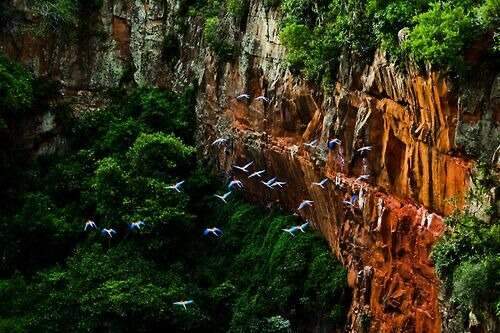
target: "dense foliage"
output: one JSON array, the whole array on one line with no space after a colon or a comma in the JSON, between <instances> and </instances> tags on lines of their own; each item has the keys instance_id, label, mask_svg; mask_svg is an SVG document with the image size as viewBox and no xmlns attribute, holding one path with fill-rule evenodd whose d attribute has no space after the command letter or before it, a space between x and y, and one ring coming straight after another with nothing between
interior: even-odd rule
<instances>
[{"instance_id":1,"label":"dense foliage","mask_svg":"<svg viewBox=\"0 0 500 333\"><path fill-rule=\"evenodd\" d=\"M280 229L300 222L295 218L241 203L235 193L230 206L219 203L212 195L220 188L207 171L199 166L193 149L193 89L187 89L182 95L151 88L140 88L131 92L119 91L112 94L112 105L101 110L80 114L78 118L62 117L67 149L29 160L29 154L20 154L1 174L3 191L11 194L7 205L3 202L0 218L0 269L0 332L136 332L157 331L222 332L285 332L292 328L314 326L343 327L350 298L346 284L346 271L333 259L325 242L312 231L292 237ZM21 115L33 115L33 104L40 105L32 77L19 66L2 61L0 75L4 76L0 105L11 107L9 125ZM112 240L102 236L98 230L82 231L86 219L94 219L100 228L114 228L118 233ZM219 238L202 236L205 227L221 227L225 234ZM181 179L186 180L181 194L165 187ZM192 298L195 303L186 310L171 303ZM140 220L146 224L142 230L131 231L127 224ZM4 130L9 137L12 126ZM7 180L16 173L15 182ZM2 151L13 148L2 146Z\"/></svg>"},{"instance_id":2,"label":"dense foliage","mask_svg":"<svg viewBox=\"0 0 500 333\"><path fill-rule=\"evenodd\" d=\"M288 51L287 59L292 69L300 70L308 77L313 79L322 78L327 80L331 78L333 70L337 68L341 55L369 59L376 47L381 47L395 59L399 59L403 56L408 56L421 64L428 62L442 68L458 69L464 67L464 53L474 40L488 36L489 53L498 52L498 37L500 26L500 2L496 0L484 0L480 1L460 0L439 1L427 0L369 0L365 1L349 0L323 0L319 1L301 0L281 0L281 7L284 17L280 38Z\"/></svg>"},{"instance_id":3,"label":"dense foliage","mask_svg":"<svg viewBox=\"0 0 500 333\"><path fill-rule=\"evenodd\" d=\"M481 165L477 170L474 187L470 195L470 206L462 211L458 211L445 219L448 229L445 235L434 248L432 253L438 273L445 283L445 291L451 295L451 302L464 312L464 319L470 310L480 314L484 311L495 314L500 319L500 283L499 279L500 273L500 222L494 206L489 207L485 199L486 190L497 185L498 179L493 176L490 170Z\"/></svg>"}]
</instances>

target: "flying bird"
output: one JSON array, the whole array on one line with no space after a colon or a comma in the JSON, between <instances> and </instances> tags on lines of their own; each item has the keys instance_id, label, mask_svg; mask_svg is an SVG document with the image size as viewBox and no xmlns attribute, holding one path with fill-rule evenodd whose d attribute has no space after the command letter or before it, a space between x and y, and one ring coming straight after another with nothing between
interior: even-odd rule
<instances>
[{"instance_id":1,"label":"flying bird","mask_svg":"<svg viewBox=\"0 0 500 333\"><path fill-rule=\"evenodd\" d=\"M252 165L254 162L252 161L248 163L242 167L240 166L234 165L233 167L238 169L246 173L250 172L248 171L248 167Z\"/></svg>"},{"instance_id":2,"label":"flying bird","mask_svg":"<svg viewBox=\"0 0 500 333\"><path fill-rule=\"evenodd\" d=\"M222 230L216 227L212 227L214 228L206 228L203 233L203 235L208 236L206 235L212 234L218 237L222 236L223 233Z\"/></svg>"},{"instance_id":3,"label":"flying bird","mask_svg":"<svg viewBox=\"0 0 500 333\"><path fill-rule=\"evenodd\" d=\"M304 228L306 228L309 224L311 222L307 221L306 222L306 223L299 225L301 226L295 227L303 233L305 233Z\"/></svg>"},{"instance_id":4,"label":"flying bird","mask_svg":"<svg viewBox=\"0 0 500 333\"><path fill-rule=\"evenodd\" d=\"M316 139L307 143L304 143L304 147L305 146L312 148L316 147L316 143L319 141Z\"/></svg>"},{"instance_id":5,"label":"flying bird","mask_svg":"<svg viewBox=\"0 0 500 333\"><path fill-rule=\"evenodd\" d=\"M225 203L227 203L226 199L232 192L230 191L228 192L221 196L222 195L219 195L215 194L214 196L218 198L224 202Z\"/></svg>"},{"instance_id":6,"label":"flying bird","mask_svg":"<svg viewBox=\"0 0 500 333\"><path fill-rule=\"evenodd\" d=\"M236 97L237 100L246 99L248 99L246 100L250 99L250 95L245 93L243 94L242 94Z\"/></svg>"},{"instance_id":7,"label":"flying bird","mask_svg":"<svg viewBox=\"0 0 500 333\"><path fill-rule=\"evenodd\" d=\"M261 177L262 174L265 173L265 170L262 170L255 172L248 176L248 178L252 178L256 176Z\"/></svg>"},{"instance_id":8,"label":"flying bird","mask_svg":"<svg viewBox=\"0 0 500 333\"><path fill-rule=\"evenodd\" d=\"M294 237L295 237L294 231L295 233L298 229L298 227L294 226L292 227L291 227L287 229L286 228L281 230L283 230L283 231L288 233Z\"/></svg>"},{"instance_id":9,"label":"flying bird","mask_svg":"<svg viewBox=\"0 0 500 333\"><path fill-rule=\"evenodd\" d=\"M238 186L236 187L242 188L244 187L242 182L238 180L234 179L236 180L231 181L228 185L228 189L230 189L231 190L233 186Z\"/></svg>"},{"instance_id":10,"label":"flying bird","mask_svg":"<svg viewBox=\"0 0 500 333\"><path fill-rule=\"evenodd\" d=\"M304 207L308 207L312 206L313 202L314 201L308 200L303 200L300 204L298 208L298 210L300 210L304 208Z\"/></svg>"},{"instance_id":11,"label":"flying bird","mask_svg":"<svg viewBox=\"0 0 500 333\"><path fill-rule=\"evenodd\" d=\"M328 180L328 178L325 178L319 182L312 182L312 185L318 186L322 188L322 189L326 188L324 186L325 184Z\"/></svg>"},{"instance_id":12,"label":"flying bird","mask_svg":"<svg viewBox=\"0 0 500 333\"><path fill-rule=\"evenodd\" d=\"M266 182L262 181L261 182L269 188L274 189L272 186L275 181L276 181L277 177L275 177L271 179Z\"/></svg>"},{"instance_id":13,"label":"flying bird","mask_svg":"<svg viewBox=\"0 0 500 333\"><path fill-rule=\"evenodd\" d=\"M187 309L186 305L194 303L194 301L192 300L189 300L185 301L181 301L172 303L175 305L183 306L186 311Z\"/></svg>"},{"instance_id":14,"label":"flying bird","mask_svg":"<svg viewBox=\"0 0 500 333\"><path fill-rule=\"evenodd\" d=\"M216 139L216 140L212 142L212 145L217 145L219 146L224 143L229 139L226 138L220 138Z\"/></svg>"},{"instance_id":15,"label":"flying bird","mask_svg":"<svg viewBox=\"0 0 500 333\"><path fill-rule=\"evenodd\" d=\"M371 151L372 147L373 146L367 146L357 149L357 152L361 153L365 151Z\"/></svg>"},{"instance_id":16,"label":"flying bird","mask_svg":"<svg viewBox=\"0 0 500 333\"><path fill-rule=\"evenodd\" d=\"M109 238L110 238L114 237L112 236L118 233L113 229L109 228L111 229L104 228L103 230L102 228L101 235L106 236Z\"/></svg>"},{"instance_id":17,"label":"flying bird","mask_svg":"<svg viewBox=\"0 0 500 333\"><path fill-rule=\"evenodd\" d=\"M369 175L360 175L357 179L356 177L356 181L366 180L371 176Z\"/></svg>"},{"instance_id":18,"label":"flying bird","mask_svg":"<svg viewBox=\"0 0 500 333\"><path fill-rule=\"evenodd\" d=\"M286 185L286 182L275 181L275 182L271 184L271 187L278 186L281 188L284 186L282 185Z\"/></svg>"},{"instance_id":19,"label":"flying bird","mask_svg":"<svg viewBox=\"0 0 500 333\"><path fill-rule=\"evenodd\" d=\"M84 230L84 231L88 231L86 230L90 228L93 229L97 229L97 226L94 221L90 220L89 220L85 223Z\"/></svg>"},{"instance_id":20,"label":"flying bird","mask_svg":"<svg viewBox=\"0 0 500 333\"><path fill-rule=\"evenodd\" d=\"M258 100L262 100L264 102L269 103L270 100L266 97L264 95L260 95L262 96L258 96L258 97L254 99Z\"/></svg>"},{"instance_id":21,"label":"flying bird","mask_svg":"<svg viewBox=\"0 0 500 333\"><path fill-rule=\"evenodd\" d=\"M137 221L139 222L136 222L129 224L129 229L132 230L136 229L137 230L141 230L141 227L146 224L142 221Z\"/></svg>"},{"instance_id":22,"label":"flying bird","mask_svg":"<svg viewBox=\"0 0 500 333\"><path fill-rule=\"evenodd\" d=\"M336 139L329 140L328 144L328 148L332 150L337 146L335 145L339 145L341 144L341 140L338 139L338 138L334 138Z\"/></svg>"},{"instance_id":23,"label":"flying bird","mask_svg":"<svg viewBox=\"0 0 500 333\"><path fill-rule=\"evenodd\" d=\"M344 199L343 203L350 206L353 206L358 197L356 196L358 195L353 195L350 199L349 201L345 200Z\"/></svg>"},{"instance_id":24,"label":"flying bird","mask_svg":"<svg viewBox=\"0 0 500 333\"><path fill-rule=\"evenodd\" d=\"M175 184L176 185L167 186L167 189L173 189L180 193L181 192L180 190L180 186L186 181L182 180L184 181L181 181Z\"/></svg>"}]
</instances>

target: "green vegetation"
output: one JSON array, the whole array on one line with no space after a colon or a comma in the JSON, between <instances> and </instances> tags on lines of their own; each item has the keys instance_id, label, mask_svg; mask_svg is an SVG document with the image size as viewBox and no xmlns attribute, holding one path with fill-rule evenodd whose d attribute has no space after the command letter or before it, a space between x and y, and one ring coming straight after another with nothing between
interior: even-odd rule
<instances>
[{"instance_id":1,"label":"green vegetation","mask_svg":"<svg viewBox=\"0 0 500 333\"><path fill-rule=\"evenodd\" d=\"M1 115L4 121L7 113L21 112L31 107L33 96L33 88L32 90L33 79L29 73L25 71L22 67L9 61L0 54L0 109Z\"/></svg>"},{"instance_id":2,"label":"green vegetation","mask_svg":"<svg viewBox=\"0 0 500 333\"><path fill-rule=\"evenodd\" d=\"M0 251L2 258L0 269L0 332L134 332L139 331L240 332L283 332L320 323L332 327L343 327L350 298L346 283L346 272L332 256L326 242L312 231L292 238L280 229L300 222L294 217L267 211L242 203L234 193L231 205L223 205L212 197L219 187L208 171L200 167L193 148L193 129L194 88L175 94L152 88L141 88L129 92L121 91L111 92L112 103L104 109L80 114L78 118L62 117L67 146L65 150L31 159L20 151L1 172L3 201L0 218ZM0 96L0 104L10 107L7 132L0 132L2 138L12 137L13 124L34 112L33 104L46 110L36 82L21 68L2 60L3 90L8 93ZM94 219L100 228L114 228L119 233L112 239L103 238L97 230L82 232L87 219ZM203 228L220 226L225 234L219 239L202 236ZM196 302L186 310L175 307L172 302L191 298ZM182 194L165 188L180 179L186 179ZM142 219L146 224L142 231L130 231L127 224ZM0 147L2 153L14 154L13 145Z\"/></svg>"},{"instance_id":3,"label":"green vegetation","mask_svg":"<svg viewBox=\"0 0 500 333\"><path fill-rule=\"evenodd\" d=\"M280 4L284 15L280 38L288 51L287 60L292 69L299 70L310 79L322 78L328 82L337 67L340 55L369 59L376 47L382 47L394 60L409 56L421 64L428 62L440 68L461 69L464 65L464 53L474 40L489 36L489 52L498 52L498 34L500 14L500 2L496 0L471 1L467 0L452 1L410 0L377 0L357 1L323 0L319 1L301 0L282 0ZM407 36L399 42L398 34L403 28L408 30ZM273 2L269 4L276 6L279 2Z\"/></svg>"},{"instance_id":4,"label":"green vegetation","mask_svg":"<svg viewBox=\"0 0 500 333\"><path fill-rule=\"evenodd\" d=\"M30 0L28 2L37 21L36 29L34 32L41 35L56 34L58 38L69 38L74 37L80 25L84 26L89 23L89 15L98 11L103 4L103 0Z\"/></svg>"},{"instance_id":5,"label":"green vegetation","mask_svg":"<svg viewBox=\"0 0 500 333\"><path fill-rule=\"evenodd\" d=\"M445 283L445 290L451 297L451 302L467 315L472 310L480 313L484 310L495 314L500 318L500 282L498 278L500 274L500 222L494 207L485 207L485 196L490 188L498 186L498 179L484 165L480 165L476 173L474 188L470 195L469 201L471 205L465 211L458 211L444 220L448 225L447 232L434 248L432 255L439 275Z\"/></svg>"}]
</instances>

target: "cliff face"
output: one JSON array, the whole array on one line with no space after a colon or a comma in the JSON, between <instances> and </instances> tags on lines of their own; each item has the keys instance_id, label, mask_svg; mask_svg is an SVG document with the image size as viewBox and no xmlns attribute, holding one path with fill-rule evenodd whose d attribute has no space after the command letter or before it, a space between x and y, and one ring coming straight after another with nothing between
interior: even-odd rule
<instances>
[{"instance_id":1,"label":"cliff face","mask_svg":"<svg viewBox=\"0 0 500 333\"><path fill-rule=\"evenodd\" d=\"M440 332L442 325L438 297L440 284L429 257L432 246L443 231L442 217L463 204L474 162L458 153L467 140L462 134L477 131L485 138L499 136L499 79L492 85L488 80L467 90L478 97L474 103L469 95L461 95L451 91L450 81L436 72L421 74L409 67L404 73L386 60L380 51L369 65L346 55L341 61L337 82L326 91L289 73L283 61L285 52L278 39L279 13L265 10L260 1L252 1L241 41L241 56L229 63L221 63L207 50L202 48L202 27L196 18L189 18L179 39L180 52L174 66L169 66L162 51L164 35L175 32L176 1L105 1L100 13L89 19L102 33L74 44L56 46L51 40L36 40L28 35L14 39L5 34L0 40L2 47L7 53L31 66L39 74L62 80L67 97L83 108L100 106L99 91L118 85L122 77L132 71L135 83L157 85L177 89L194 80L200 84L197 107L199 149L222 171L244 181L248 199L294 212L303 199L314 200L313 207L298 211L302 217L309 220L326 237L334 252L349 271L349 283L353 290L353 301L349 315L349 332L362 332L366 326L370 332ZM251 181L231 167L253 159L255 169L265 169L267 177L276 176L287 183L283 190L269 190L257 180ZM244 91L253 97L264 95L271 99L269 103L256 100L238 101L235 97ZM225 148L216 148L209 143L220 137L230 138ZM351 208L341 201L358 194L360 203ZM326 177L330 180L325 190L310 184ZM328 139L338 138L343 142L332 150L327 148ZM317 148L306 148L303 143L318 139ZM371 151L362 154L355 151L364 146L372 146ZM359 175L370 175L367 181L357 180Z\"/></svg>"}]
</instances>

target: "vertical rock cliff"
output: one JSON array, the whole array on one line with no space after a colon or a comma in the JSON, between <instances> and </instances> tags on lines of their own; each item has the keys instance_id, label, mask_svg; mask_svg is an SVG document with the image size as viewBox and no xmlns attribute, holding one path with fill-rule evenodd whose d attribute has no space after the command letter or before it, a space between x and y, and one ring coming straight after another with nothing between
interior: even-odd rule
<instances>
[{"instance_id":1,"label":"vertical rock cliff","mask_svg":"<svg viewBox=\"0 0 500 333\"><path fill-rule=\"evenodd\" d=\"M199 151L228 176L245 177L232 169L232 165L254 159L256 169L266 169L266 175L288 182L283 190L270 190L258 181L245 180L247 199L266 205L274 205L293 213L303 199L314 200L313 207L298 212L324 235L335 254L349 271L349 283L353 290L353 301L350 310L348 332L440 332L442 322L438 299L440 284L429 256L432 247L444 229L442 219L455 208L463 205L474 162L461 153L467 141L461 134L474 130L481 132L483 138L499 137L499 80L486 79L463 94L445 77L434 71L422 73L406 65L397 67L386 59L380 50L369 64L344 54L335 84L325 88L303 80L288 71L283 61L285 52L278 38L280 13L265 9L261 1L252 0L244 29L240 33L241 51L238 57L229 62L220 62L209 50L202 48L202 27L195 17L187 18L182 31L175 30L178 3L174 1L107 1L89 21L99 33L66 45L56 44L54 40L38 39L19 31L21 24L11 27L16 36L5 32L0 39L2 50L28 65L39 75L47 76L62 81L66 98L74 101L81 108L94 108L106 102L99 96L104 89L118 86L127 77L139 85L151 84L176 89L194 81L199 84L197 108ZM179 58L171 59L162 51L164 38L170 32L179 36ZM22 13L23 26L33 24L23 1L12 1ZM265 94L271 101L239 101L234 97L245 92L254 97ZM209 143L221 136L229 139L226 148L216 148ZM325 190L310 184L325 177L330 180ZM341 144L329 150L326 143L333 138L341 139ZM358 202L352 208L342 202L358 194ZM310 149L303 144L316 139L317 147ZM370 145L372 151L361 153L356 150ZM470 101L470 93L479 96L477 104ZM370 175L367 180L358 179L362 175Z\"/></svg>"}]
</instances>

